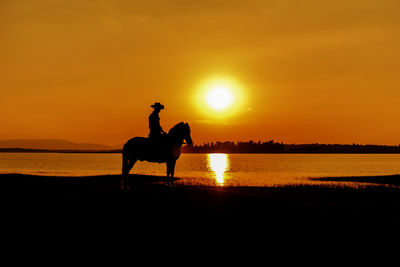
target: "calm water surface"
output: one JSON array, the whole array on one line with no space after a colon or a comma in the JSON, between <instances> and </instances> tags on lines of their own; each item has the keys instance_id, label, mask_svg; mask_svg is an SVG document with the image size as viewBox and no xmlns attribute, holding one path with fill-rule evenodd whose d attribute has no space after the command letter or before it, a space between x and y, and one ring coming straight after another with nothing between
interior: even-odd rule
<instances>
[{"instance_id":1,"label":"calm water surface","mask_svg":"<svg viewBox=\"0 0 400 267\"><path fill-rule=\"evenodd\" d=\"M182 154L176 165L175 176L180 179L177 183L211 185L225 185L250 186L300 184L321 183L308 179L312 177L339 176L380 175L400 174L400 155L394 154L256 154ZM78 176L112 174L121 174L121 154L51 153L0 153L0 173L18 173L63 176ZM155 175L165 175L166 171L165 164L142 162L137 162L131 173Z\"/></svg>"}]
</instances>

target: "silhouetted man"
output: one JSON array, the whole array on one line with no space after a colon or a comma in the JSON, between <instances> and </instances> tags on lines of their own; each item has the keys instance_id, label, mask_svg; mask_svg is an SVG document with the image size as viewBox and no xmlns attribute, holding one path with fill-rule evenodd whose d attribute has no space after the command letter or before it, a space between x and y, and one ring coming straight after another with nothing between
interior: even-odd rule
<instances>
[{"instance_id":1,"label":"silhouetted man","mask_svg":"<svg viewBox=\"0 0 400 267\"><path fill-rule=\"evenodd\" d=\"M150 129L149 138L156 139L161 136L166 134L168 133L164 132L160 124L160 120L159 113L165 107L158 102L157 102L154 104L150 106L154 109L152 113L150 114L149 119L149 127Z\"/></svg>"}]
</instances>

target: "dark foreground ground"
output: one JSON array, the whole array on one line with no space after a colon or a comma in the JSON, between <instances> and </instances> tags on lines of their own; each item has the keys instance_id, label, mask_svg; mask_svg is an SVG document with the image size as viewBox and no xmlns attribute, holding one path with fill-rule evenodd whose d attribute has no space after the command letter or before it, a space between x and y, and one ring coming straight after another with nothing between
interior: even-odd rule
<instances>
[{"instance_id":1,"label":"dark foreground ground","mask_svg":"<svg viewBox=\"0 0 400 267\"><path fill-rule=\"evenodd\" d=\"M378 222L390 225L400 223L400 199L399 176L321 178L321 180L334 181L368 182L376 184L360 188L337 187L327 184L326 186L310 185L275 187L219 187L178 185L174 188L168 187L161 177L136 175L130 175L131 190L127 192L120 192L120 175L114 175L83 177L56 177L13 174L0 175L2 203L3 210L51 215L69 214L71 218L77 217L103 216L107 219L122 217L125 221L164 223L173 222L179 224L189 220L202 221L208 224L212 220L223 220L227 222L259 225L266 224L290 224L294 225L307 224L321 225L327 223L341 225L362 222L366 224Z\"/></svg>"},{"instance_id":2,"label":"dark foreground ground","mask_svg":"<svg viewBox=\"0 0 400 267\"><path fill-rule=\"evenodd\" d=\"M207 265L217 257L222 258L224 263L229 260L235 262L246 250L245 265L251 265L251 259L256 259L258 263L269 264L275 254L281 263L291 259L298 263L300 259L295 253L299 254L305 262L316 261L318 256L323 255L325 264L337 258L351 255L367 259L382 247L386 258L390 255L388 248L396 248L398 227L400 223L400 201L399 176L322 178L326 181L350 181L362 184L368 182L374 184L357 189L345 187L321 186L247 187L218 187L178 185L174 188L167 187L161 177L130 175L131 192L120 192L120 176L116 175L85 177L52 177L15 174L0 175L0 212L2 244L16 255L11 258L32 261L23 251L30 251L42 261L62 252L62 256L57 256L52 262L57 264L80 255L99 260L104 266L106 258L110 258L113 265L121 259L136 263L140 255L148 263L157 259L175 262L185 259L186 266L203 260ZM362 254L355 253L361 248ZM165 252L162 258L160 252Z\"/></svg>"},{"instance_id":3,"label":"dark foreground ground","mask_svg":"<svg viewBox=\"0 0 400 267\"><path fill-rule=\"evenodd\" d=\"M400 189L397 185L400 176L321 178L325 180L340 180L363 184L367 182L375 184L356 189L346 187L320 186L248 187L219 187L178 185L174 188L167 187L162 177L130 175L131 188L130 192L120 192L120 175L84 177L54 177L13 174L0 175L0 213L2 242L14 252L26 247L40 251L46 259L49 251L66 252L68 257L76 255L78 251L86 255L89 250L94 251L96 260L109 256L115 261L115 254L134 261L138 250L150 252L168 251L168 257L174 261L184 255L191 255L190 263L214 255L226 257L233 261L246 250L266 260L276 252L287 254L279 260L288 259L290 253L301 251L307 262L310 254L324 253L330 259L339 255L338 249L353 255L355 248L374 248L397 241L396 234L400 224ZM155 254L145 260L158 258ZM231 254L220 254L223 249ZM40 244L46 244L46 251L42 248Z\"/></svg>"}]
</instances>

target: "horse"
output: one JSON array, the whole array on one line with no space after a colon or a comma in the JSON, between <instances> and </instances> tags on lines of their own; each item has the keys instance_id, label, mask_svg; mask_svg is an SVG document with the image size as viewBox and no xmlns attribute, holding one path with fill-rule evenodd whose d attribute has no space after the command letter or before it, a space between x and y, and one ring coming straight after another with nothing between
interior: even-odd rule
<instances>
[{"instance_id":1,"label":"horse","mask_svg":"<svg viewBox=\"0 0 400 267\"><path fill-rule=\"evenodd\" d=\"M173 181L176 161L180 157L182 144L183 146L184 140L189 146L193 144L188 123L180 122L170 129L167 135L161 136L156 139L152 139L143 137L135 137L129 140L124 144L122 152L122 167L121 190L129 190L128 179L129 173L137 160L161 163L166 163L167 171L166 181L168 186L174 186Z\"/></svg>"}]
</instances>

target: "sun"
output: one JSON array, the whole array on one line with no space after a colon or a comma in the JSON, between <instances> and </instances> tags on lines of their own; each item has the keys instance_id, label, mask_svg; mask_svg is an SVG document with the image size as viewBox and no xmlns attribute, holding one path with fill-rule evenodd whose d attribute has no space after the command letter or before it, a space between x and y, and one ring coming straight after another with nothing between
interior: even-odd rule
<instances>
[{"instance_id":1,"label":"sun","mask_svg":"<svg viewBox=\"0 0 400 267\"><path fill-rule=\"evenodd\" d=\"M213 109L217 111L221 111L226 109L231 106L234 100L234 97L232 91L228 88L224 86L213 86L206 94L205 99L207 104Z\"/></svg>"},{"instance_id":2,"label":"sun","mask_svg":"<svg viewBox=\"0 0 400 267\"><path fill-rule=\"evenodd\" d=\"M234 78L230 76L216 75L203 80L198 85L196 90L193 90L193 100L192 104L198 114L202 120L210 122L226 122L232 118L239 115L244 111L248 96L248 92L245 87Z\"/></svg>"}]
</instances>

